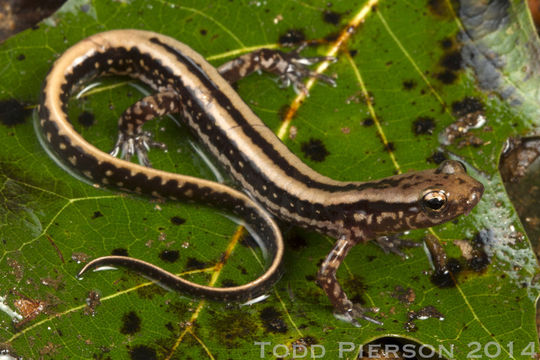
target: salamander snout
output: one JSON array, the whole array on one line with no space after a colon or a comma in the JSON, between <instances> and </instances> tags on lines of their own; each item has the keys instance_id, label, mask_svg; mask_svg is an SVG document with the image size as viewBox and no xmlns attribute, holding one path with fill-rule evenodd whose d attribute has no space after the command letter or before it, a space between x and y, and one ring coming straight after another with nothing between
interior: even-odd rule
<instances>
[{"instance_id":1,"label":"salamander snout","mask_svg":"<svg viewBox=\"0 0 540 360\"><path fill-rule=\"evenodd\" d=\"M466 205L467 209L464 212L465 215L468 215L473 208L477 205L480 200L482 196L484 191L484 187L483 184L475 180L476 184L472 187L467 200L466 201Z\"/></svg>"}]
</instances>

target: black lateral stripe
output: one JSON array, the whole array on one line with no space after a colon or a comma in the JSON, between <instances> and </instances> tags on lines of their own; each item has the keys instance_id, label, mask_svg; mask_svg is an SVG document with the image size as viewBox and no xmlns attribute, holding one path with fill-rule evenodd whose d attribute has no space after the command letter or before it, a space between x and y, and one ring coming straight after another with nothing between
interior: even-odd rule
<instances>
[{"instance_id":1,"label":"black lateral stripe","mask_svg":"<svg viewBox=\"0 0 540 360\"><path fill-rule=\"evenodd\" d=\"M87 59L74 68L72 73L66 75L67 82L63 85L62 102L65 107L73 86L77 84L77 79L87 79L107 73L111 68L118 72L124 72L126 66L134 66L133 73L140 73L145 71L137 66L138 62L134 61L130 64L125 63L120 67L117 62L109 65L107 59L130 59L137 60L142 59L147 63L153 63L152 69L158 69L168 77L172 77L172 71L164 66L149 54L141 53L138 49L110 48ZM334 221L340 218L345 204L333 205L324 205L316 201L302 200L280 188L276 183L265 181L267 191L261 192L260 199L263 203L270 202L278 206L287 208L292 212L306 218L311 218L315 216L320 220ZM311 187L315 184L323 185L324 190L335 192L354 189L358 191L369 189L394 187L398 186L399 180L393 179L384 179L377 182L354 184L344 187L332 186L315 182L307 176L300 173L306 186ZM219 104L224 107L234 108L227 98L208 77L201 68L190 59L186 59L184 63L213 93L216 99L222 99ZM362 210L368 212L378 212L385 211L389 208L406 210L410 204L397 204L390 201L384 201L376 202L367 201L358 203L351 203L350 206L356 206L356 210ZM240 112L236 111L233 118L242 120L247 125L243 127L248 136L258 138L258 144L266 144L272 157L288 165L289 169L298 171L293 167L262 138L259 133L249 126ZM237 172L242 172L246 180L253 185L261 180L255 178L262 176L259 167L244 157L244 163L250 167L252 171L243 170L237 167L237 162L229 159L230 165L236 168ZM94 165L84 167L92 173L92 177L97 180L103 178L106 166L101 167ZM179 79L174 79L179 91L185 89ZM225 151L231 149L232 143L220 144ZM148 187L143 185L144 181L135 181L140 188L145 189ZM123 177L127 176L124 169L116 169L115 173L122 173ZM195 111L204 114L204 109L198 109L195 101L194 103ZM305 225L293 217L289 220L300 225ZM98 72L94 65L97 61L101 65ZM228 136L223 131L219 129L223 139ZM262 191L262 187L258 186L254 189L258 192ZM273 193L279 194L277 198L269 196ZM192 94L182 91L187 97ZM294 204L294 208L289 208L290 204ZM176 54L183 58L183 54ZM77 153L78 158L83 155ZM205 132L204 127L200 130ZM212 138L211 134L206 134ZM152 192L147 190L143 192Z\"/></svg>"},{"instance_id":2,"label":"black lateral stripe","mask_svg":"<svg viewBox=\"0 0 540 360\"><path fill-rule=\"evenodd\" d=\"M292 165L268 142L263 138L237 109L233 105L230 100L205 73L199 65L176 49L162 42L157 38L150 38L151 42L161 46L167 51L175 56L177 60L186 66L205 86L212 94L213 98L217 100L221 107L227 111L235 120L246 135L253 140L253 142L259 146L264 153L271 158L273 162L286 173L287 176L303 183L310 188L314 188L331 192L340 192L358 189L358 185L354 184L339 186L319 182L300 172L297 168Z\"/></svg>"}]
</instances>

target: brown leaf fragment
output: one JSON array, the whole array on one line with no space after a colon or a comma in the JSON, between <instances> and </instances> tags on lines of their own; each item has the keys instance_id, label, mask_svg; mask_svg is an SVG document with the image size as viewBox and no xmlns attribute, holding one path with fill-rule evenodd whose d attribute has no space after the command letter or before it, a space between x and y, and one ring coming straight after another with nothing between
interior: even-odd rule
<instances>
[{"instance_id":1,"label":"brown leaf fragment","mask_svg":"<svg viewBox=\"0 0 540 360\"><path fill-rule=\"evenodd\" d=\"M16 260L8 257L7 261L8 265L11 269L10 273L15 276L15 279L19 282L21 281L24 275L23 266Z\"/></svg>"},{"instance_id":2,"label":"brown leaf fragment","mask_svg":"<svg viewBox=\"0 0 540 360\"><path fill-rule=\"evenodd\" d=\"M90 291L86 299L86 303L87 305L84 310L84 315L89 315L94 316L96 311L97 305L98 307L101 303L100 298L100 294L99 293L95 291Z\"/></svg>"},{"instance_id":3,"label":"brown leaf fragment","mask_svg":"<svg viewBox=\"0 0 540 360\"><path fill-rule=\"evenodd\" d=\"M22 326L35 318L45 310L47 305L47 302L39 300L35 300L27 298L21 298L14 301L14 305L17 309L20 314L22 315L23 319L14 325L18 328L22 327Z\"/></svg>"},{"instance_id":4,"label":"brown leaf fragment","mask_svg":"<svg viewBox=\"0 0 540 360\"><path fill-rule=\"evenodd\" d=\"M71 256L71 259L75 261L77 263L87 263L90 257L90 256L85 253L79 252L73 252Z\"/></svg>"},{"instance_id":5,"label":"brown leaf fragment","mask_svg":"<svg viewBox=\"0 0 540 360\"><path fill-rule=\"evenodd\" d=\"M47 355L51 356L52 355L58 352L58 351L61 346L62 345L53 344L52 342L48 342L43 348L41 348L39 352L41 356Z\"/></svg>"}]
</instances>

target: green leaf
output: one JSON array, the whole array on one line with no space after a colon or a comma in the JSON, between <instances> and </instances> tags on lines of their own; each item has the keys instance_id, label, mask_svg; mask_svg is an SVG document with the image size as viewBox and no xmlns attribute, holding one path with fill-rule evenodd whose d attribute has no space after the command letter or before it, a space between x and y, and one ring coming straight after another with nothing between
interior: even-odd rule
<instances>
[{"instance_id":1,"label":"green leaf","mask_svg":"<svg viewBox=\"0 0 540 360\"><path fill-rule=\"evenodd\" d=\"M360 345L382 336L402 337L438 350L453 351L453 359L466 359L470 351L484 355L484 349L502 359L525 359L538 349L535 320L537 262L498 174L497 163L506 137L524 133L538 123L536 37L523 1L476 2L463 0L459 6L440 1L284 2L186 0L180 3L137 0L127 2L95 1L71 1L37 28L15 36L0 46L0 100L16 109L0 123L0 240L0 297L0 341L10 353L28 359L131 358L187 359L260 358L262 342L264 358L292 357L293 345L304 344L318 356L324 348L327 358L347 357L355 358ZM406 237L420 241L428 232L442 241L448 254L465 264L459 247L479 234L488 234L489 266L483 271L463 270L455 287L439 288L429 279L433 269L422 248L407 250L408 260L385 254L371 244L355 247L338 274L349 295L369 306L379 306L384 326L364 323L361 329L335 319L328 301L314 280L318 265L334 241L310 232L282 227L288 240L284 268L286 272L266 301L250 306L205 302L170 292L127 270L96 272L76 280L82 261L113 253L127 253L205 284L242 284L261 274L260 253L242 241L246 234L218 210L183 203L159 202L92 186L63 171L42 148L33 129L31 112L39 102L40 86L54 60L71 45L91 34L115 28L136 28L160 32L186 43L217 65L253 49L278 46L279 39L291 35L320 40L322 45L305 50L306 55L325 55L335 51L339 60L325 71L339 83L336 89L317 82L302 103L292 89L279 89L271 75L251 76L237 83L238 92L271 129L282 135L287 146L317 171L340 180L371 180L410 170L429 168L441 153L466 162L471 173L487 187L483 199L471 215L433 229L413 231ZM108 152L115 141L116 121L125 108L142 96L141 89L125 79L101 79L85 98L70 101L69 112L75 126L88 140ZM212 179L215 174L194 150L186 128L166 117L149 125L159 140L168 144L169 152L151 151L151 159L156 168ZM464 101L482 105L487 124L470 132L482 141L480 146L442 145L440 134L460 116L456 108ZM416 332L407 325L409 311L416 311L433 305L445 319L415 320ZM413 132L422 121L435 126L426 133ZM24 315L24 320L13 323L9 309ZM92 291L100 297L100 303L87 300ZM407 288L409 303L401 302ZM93 118L93 126L80 125ZM232 255L224 263L222 254Z\"/></svg>"}]
</instances>

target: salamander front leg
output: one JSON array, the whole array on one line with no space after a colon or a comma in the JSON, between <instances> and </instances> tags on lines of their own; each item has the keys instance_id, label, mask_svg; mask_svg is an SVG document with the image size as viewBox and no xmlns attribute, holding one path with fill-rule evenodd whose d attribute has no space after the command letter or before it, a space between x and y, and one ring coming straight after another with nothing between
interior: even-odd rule
<instances>
[{"instance_id":1,"label":"salamander front leg","mask_svg":"<svg viewBox=\"0 0 540 360\"><path fill-rule=\"evenodd\" d=\"M307 94L307 89L303 82L305 78L313 77L323 81L333 86L337 86L333 78L316 72L309 69L308 66L325 61L330 61L335 62L337 58L324 56L318 57L304 57L299 54L307 45L305 42L303 45L292 51L287 53L278 50L268 49L262 49L243 55L220 66L218 70L223 77L231 83L233 83L255 71L262 71L272 73L278 75L280 86L287 87L292 84L297 92L301 91Z\"/></svg>"},{"instance_id":2,"label":"salamander front leg","mask_svg":"<svg viewBox=\"0 0 540 360\"><path fill-rule=\"evenodd\" d=\"M157 117L167 114L178 113L181 106L178 94L171 91L167 91L143 98L128 108L121 116L118 123L119 133L117 141L113 149L110 154L129 161L133 155L137 155L139 162L143 165L149 167L151 166L147 153L151 147L166 149L165 144L152 140L152 136L150 132L143 131L142 127L144 123Z\"/></svg>"},{"instance_id":3,"label":"salamander front leg","mask_svg":"<svg viewBox=\"0 0 540 360\"><path fill-rule=\"evenodd\" d=\"M354 304L350 301L336 278L336 272L350 250L357 242L354 241L342 235L325 259L320 268L317 276L317 280L319 284L323 289L334 307L336 316L340 319L351 323L357 326L360 326L356 319L360 318L372 322L379 325L383 323L366 315L367 312L376 312L376 309L364 308L358 304Z\"/></svg>"}]
</instances>

